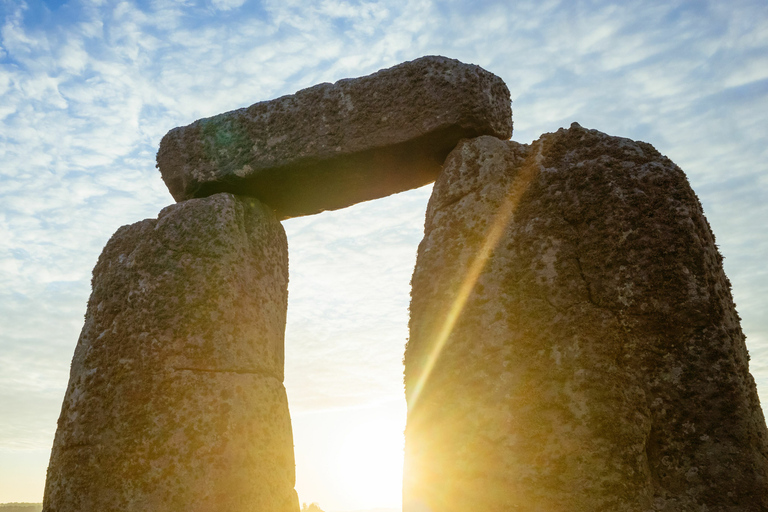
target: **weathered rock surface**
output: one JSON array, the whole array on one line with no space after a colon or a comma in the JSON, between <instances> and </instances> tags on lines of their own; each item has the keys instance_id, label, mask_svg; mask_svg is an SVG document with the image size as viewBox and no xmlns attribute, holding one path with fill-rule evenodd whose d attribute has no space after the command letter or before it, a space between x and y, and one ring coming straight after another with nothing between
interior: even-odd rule
<instances>
[{"instance_id":1,"label":"weathered rock surface","mask_svg":"<svg viewBox=\"0 0 768 512\"><path fill-rule=\"evenodd\" d=\"M284 232L271 210L253 199L219 193L208 198L192 200L165 208L158 217L120 228L106 246L95 268L85 323L77 346L51 457L45 491L44 510L52 512L114 511L255 511L298 512L298 500L294 490L294 460L291 425L283 382L283 347L287 300L287 245Z\"/></svg>"},{"instance_id":2,"label":"weathered rock surface","mask_svg":"<svg viewBox=\"0 0 768 512\"><path fill-rule=\"evenodd\" d=\"M449 156L431 197L413 281L410 333L405 360L406 391L409 404L403 512L430 510L475 511L768 511L768 450L765 421L748 367L748 354L720 256L699 202L682 171L648 144L610 136L574 125L526 145L485 137L463 142ZM473 263L488 239L493 240L484 265ZM476 281L470 279L463 295L462 282L478 268ZM432 366L429 355L443 345Z\"/></svg>"},{"instance_id":3,"label":"weathered rock surface","mask_svg":"<svg viewBox=\"0 0 768 512\"><path fill-rule=\"evenodd\" d=\"M157 157L157 164L172 195L178 201L224 191L256 197L276 210L279 219L336 209L418 187L434 181L446 156L461 138L490 135L508 139L512 133L512 115L509 91L501 79L479 67L443 57L429 56L395 66L364 77L317 85L294 94L209 118L172 130L162 139Z\"/></svg>"}]
</instances>

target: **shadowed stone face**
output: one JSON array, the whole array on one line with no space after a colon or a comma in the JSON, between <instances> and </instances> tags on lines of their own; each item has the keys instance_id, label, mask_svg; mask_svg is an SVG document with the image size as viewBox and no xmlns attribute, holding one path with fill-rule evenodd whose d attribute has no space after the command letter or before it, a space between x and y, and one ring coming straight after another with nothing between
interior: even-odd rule
<instances>
[{"instance_id":1,"label":"shadowed stone face","mask_svg":"<svg viewBox=\"0 0 768 512\"><path fill-rule=\"evenodd\" d=\"M45 491L44 510L60 512L107 511L200 512L258 510L282 512L298 512L298 502L294 489L294 459L291 427L283 381L283 347L287 300L287 246L284 232L271 210L253 199L221 194L193 200L164 208L157 219L148 219L119 229L105 247L95 268L85 324L77 345L51 457Z\"/></svg>"},{"instance_id":2,"label":"shadowed stone face","mask_svg":"<svg viewBox=\"0 0 768 512\"><path fill-rule=\"evenodd\" d=\"M446 156L461 138L488 134L508 140L512 133L512 115L509 91L501 79L477 66L442 57L431 56L418 59L364 77L317 85L294 94L195 122L189 126L172 129L161 142L156 162L172 195L178 201L224 191L256 197L276 210L278 219L311 214L336 209L418 187L434 181Z\"/></svg>"},{"instance_id":3,"label":"shadowed stone face","mask_svg":"<svg viewBox=\"0 0 768 512\"><path fill-rule=\"evenodd\" d=\"M530 146L484 137L462 142L449 156L431 197L413 279L410 331L405 360L405 382L409 406L404 487L404 512L431 510L659 511L663 510L768 511L768 452L765 423L751 375L743 336L714 239L701 208L682 171L648 144L610 136L576 126L543 136Z\"/></svg>"}]
</instances>

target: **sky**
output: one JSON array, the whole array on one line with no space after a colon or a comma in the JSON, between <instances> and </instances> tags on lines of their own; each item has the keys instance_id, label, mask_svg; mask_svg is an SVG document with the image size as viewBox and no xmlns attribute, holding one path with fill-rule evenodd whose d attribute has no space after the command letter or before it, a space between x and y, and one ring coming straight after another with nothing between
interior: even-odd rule
<instances>
[{"instance_id":1,"label":"sky","mask_svg":"<svg viewBox=\"0 0 768 512\"><path fill-rule=\"evenodd\" d=\"M408 0L140 0L0 0L0 502L41 501L48 457L90 289L90 274L102 248L117 227L153 217L172 200L154 164L160 138L173 127L325 82L364 75L425 55L443 55L481 66L503 78L511 91L515 125L513 140L526 143L575 121L587 128L650 143L685 170L718 240L751 356L751 369L762 397L768 397L768 145L768 4L763 0L700 1L506 0L472 1ZM286 332L286 384L293 421L300 502L317 502L328 512L398 508L405 409L401 361L407 334L409 283L431 186L336 211L285 221L290 257L289 311Z\"/></svg>"}]
</instances>

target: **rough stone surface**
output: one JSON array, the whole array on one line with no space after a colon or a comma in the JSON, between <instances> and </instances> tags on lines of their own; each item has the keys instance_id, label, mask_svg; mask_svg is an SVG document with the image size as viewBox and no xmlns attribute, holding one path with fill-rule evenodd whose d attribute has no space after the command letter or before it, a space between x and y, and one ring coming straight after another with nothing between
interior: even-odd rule
<instances>
[{"instance_id":1,"label":"rough stone surface","mask_svg":"<svg viewBox=\"0 0 768 512\"><path fill-rule=\"evenodd\" d=\"M449 156L432 194L413 279L410 331L405 360L406 391L409 403L403 512L434 510L469 511L768 511L768 451L765 422L748 365L748 355L721 258L699 202L681 170L648 144L610 136L574 125L526 145L484 137L461 143ZM420 393L417 389L453 304L461 300L461 284L500 216L501 236L484 265Z\"/></svg>"},{"instance_id":2,"label":"rough stone surface","mask_svg":"<svg viewBox=\"0 0 768 512\"><path fill-rule=\"evenodd\" d=\"M45 491L44 510L50 512L113 511L298 512L298 500L294 490L294 460L291 425L283 382L283 349L287 299L287 245L284 232L271 210L254 199L218 194L208 198L192 200L163 209L157 219L148 219L119 229L106 246L94 270L85 324L77 345L51 457Z\"/></svg>"},{"instance_id":3,"label":"rough stone surface","mask_svg":"<svg viewBox=\"0 0 768 512\"><path fill-rule=\"evenodd\" d=\"M512 135L512 115L509 91L501 79L477 66L431 55L363 77L318 85L287 96L209 118L172 130L162 139L157 157L157 164L172 195L178 201L224 191L256 197L276 210L279 219L336 209L418 187L434 181L446 156L461 138L488 134L507 139Z\"/></svg>"}]
</instances>

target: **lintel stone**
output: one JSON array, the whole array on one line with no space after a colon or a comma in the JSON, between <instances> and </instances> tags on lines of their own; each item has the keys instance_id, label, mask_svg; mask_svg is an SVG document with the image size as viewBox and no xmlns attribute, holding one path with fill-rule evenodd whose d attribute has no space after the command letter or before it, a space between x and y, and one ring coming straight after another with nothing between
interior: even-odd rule
<instances>
[{"instance_id":1,"label":"lintel stone","mask_svg":"<svg viewBox=\"0 0 768 512\"><path fill-rule=\"evenodd\" d=\"M427 56L362 77L320 84L293 94L197 121L187 126L173 129L161 140L156 165L176 201L205 196L224 191L254 197L272 207L280 220L346 207L356 203L419 187L435 180L447 155L461 139L487 135L509 140L512 134L512 114L509 90L500 78L478 66L439 56Z\"/></svg>"}]
</instances>

